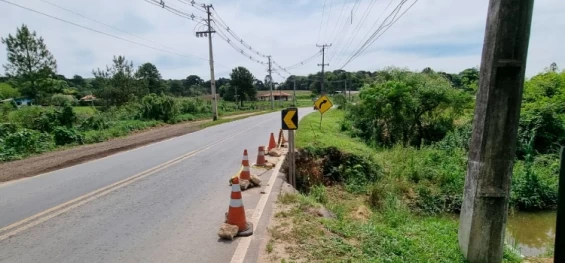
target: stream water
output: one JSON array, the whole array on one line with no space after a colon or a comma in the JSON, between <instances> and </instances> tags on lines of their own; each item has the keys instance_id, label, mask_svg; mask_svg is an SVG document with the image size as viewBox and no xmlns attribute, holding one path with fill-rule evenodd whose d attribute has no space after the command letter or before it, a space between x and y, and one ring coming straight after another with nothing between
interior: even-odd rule
<instances>
[{"instance_id":1,"label":"stream water","mask_svg":"<svg viewBox=\"0 0 565 263\"><path fill-rule=\"evenodd\" d=\"M517 212L513 215L508 215L507 232L506 238L508 244L515 245L523 256L536 256L542 254L548 250L553 248L555 236L556 216L556 211L549 211L547 212L537 212L533 213L529 212Z\"/></svg>"}]
</instances>

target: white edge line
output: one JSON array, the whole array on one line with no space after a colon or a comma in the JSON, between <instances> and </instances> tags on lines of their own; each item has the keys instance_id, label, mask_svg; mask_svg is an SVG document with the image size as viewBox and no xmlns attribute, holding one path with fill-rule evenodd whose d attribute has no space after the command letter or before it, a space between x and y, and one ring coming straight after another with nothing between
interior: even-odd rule
<instances>
[{"instance_id":1,"label":"white edge line","mask_svg":"<svg viewBox=\"0 0 565 263\"><path fill-rule=\"evenodd\" d=\"M265 206L270 195L274 184L279 173L281 167L286 157L286 153L283 158L279 161L273 170L271 177L268 182L268 185L265 190L265 194L261 195L260 199L250 220L249 220L253 225L255 231L258 225L260 219L263 213ZM230 262L233 263L242 263L244 260L252 239L251 236L247 238L242 238L237 247L234 253Z\"/></svg>"}]
</instances>

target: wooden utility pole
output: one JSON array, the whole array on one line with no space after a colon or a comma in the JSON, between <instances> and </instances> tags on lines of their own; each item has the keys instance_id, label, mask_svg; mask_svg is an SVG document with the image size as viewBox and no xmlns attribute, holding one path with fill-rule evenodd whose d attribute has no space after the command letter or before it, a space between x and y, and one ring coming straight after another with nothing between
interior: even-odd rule
<instances>
[{"instance_id":1,"label":"wooden utility pole","mask_svg":"<svg viewBox=\"0 0 565 263\"><path fill-rule=\"evenodd\" d=\"M269 80L270 94L271 106L271 110L275 109L274 108L273 88L272 70L272 65L271 56L267 56L268 60L268 64Z\"/></svg>"},{"instance_id":2,"label":"wooden utility pole","mask_svg":"<svg viewBox=\"0 0 565 263\"><path fill-rule=\"evenodd\" d=\"M325 49L332 46L331 45L331 44L325 44L321 45L316 45L317 47L321 47L322 49L322 64L319 64L317 65L322 67L321 76L321 95L324 95L324 81L325 83L324 72L325 66L329 66L329 64L327 63L325 63Z\"/></svg>"},{"instance_id":3,"label":"wooden utility pole","mask_svg":"<svg viewBox=\"0 0 565 263\"><path fill-rule=\"evenodd\" d=\"M557 206L556 227L555 235L554 254L554 262L565 262L565 251L561 248L565 247L565 147L561 147L560 166L559 178L558 191L558 202Z\"/></svg>"},{"instance_id":4,"label":"wooden utility pole","mask_svg":"<svg viewBox=\"0 0 565 263\"><path fill-rule=\"evenodd\" d=\"M490 0L480 72L479 90L476 99L473 127L464 192L464 198L461 210L458 238L460 247L466 259L470 262L502 262L505 228L507 219L510 184L516 148L517 133L524 81L534 0Z\"/></svg>"},{"instance_id":5,"label":"wooden utility pole","mask_svg":"<svg viewBox=\"0 0 565 263\"><path fill-rule=\"evenodd\" d=\"M211 23L211 15L210 8L212 8L212 5L202 5L202 7L206 9L207 15L207 31L196 32L196 36L199 37L203 36L208 37L209 45L209 61L210 65L211 83L212 103L213 119L214 121L218 119L217 102L216 90L214 70L213 50L212 45L212 33L216 32L212 30Z\"/></svg>"}]
</instances>

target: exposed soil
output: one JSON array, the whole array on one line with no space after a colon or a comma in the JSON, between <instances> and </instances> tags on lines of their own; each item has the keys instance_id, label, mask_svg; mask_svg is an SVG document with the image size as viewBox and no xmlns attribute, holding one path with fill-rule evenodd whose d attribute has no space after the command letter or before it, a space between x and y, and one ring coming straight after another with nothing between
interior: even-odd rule
<instances>
[{"instance_id":1,"label":"exposed soil","mask_svg":"<svg viewBox=\"0 0 565 263\"><path fill-rule=\"evenodd\" d=\"M197 131L201 129L201 124L210 122L210 120L188 122L172 125L157 127L142 131L123 137L112 139L108 141L95 144L85 145L46 153L30 157L22 160L0 163L0 183L21 178L30 177L40 174L71 166L110 155L167 139L183 135ZM223 117L226 119L231 119L249 116L258 114L256 113L247 113Z\"/></svg>"}]
</instances>

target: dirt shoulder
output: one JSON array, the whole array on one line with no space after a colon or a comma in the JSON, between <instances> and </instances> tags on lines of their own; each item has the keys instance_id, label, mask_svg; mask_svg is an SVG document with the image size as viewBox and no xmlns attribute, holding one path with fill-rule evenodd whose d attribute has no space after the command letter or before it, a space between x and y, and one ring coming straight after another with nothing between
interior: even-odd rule
<instances>
[{"instance_id":1,"label":"dirt shoulder","mask_svg":"<svg viewBox=\"0 0 565 263\"><path fill-rule=\"evenodd\" d=\"M3 163L0 163L0 183L17 179L34 176L40 174L71 166L110 155L167 139L191 133L202 129L201 124L212 122L209 119L200 121L188 122L172 125L156 127L129 135L125 137L116 138L105 142L75 147L68 149L63 149L34 156L21 160ZM228 116L223 119L233 119L252 116L259 114L255 112Z\"/></svg>"}]
</instances>

